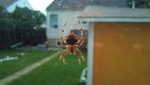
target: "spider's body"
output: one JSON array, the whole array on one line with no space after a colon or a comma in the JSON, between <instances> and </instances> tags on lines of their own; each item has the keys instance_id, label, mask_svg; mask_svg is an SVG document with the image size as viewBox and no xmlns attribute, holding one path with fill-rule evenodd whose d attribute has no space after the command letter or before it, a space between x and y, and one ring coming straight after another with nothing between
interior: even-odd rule
<instances>
[{"instance_id":1,"label":"spider's body","mask_svg":"<svg viewBox=\"0 0 150 85\"><path fill-rule=\"evenodd\" d=\"M82 35L76 35L75 33L71 32L69 35L64 38L61 38L61 41L60 41L65 49L63 49L59 57L61 61L62 59L63 63L66 63L66 61L64 57L66 55L71 53L72 54L76 54L77 55L78 63L80 64L81 63L81 59L84 60L84 58L80 50L79 51L80 46L84 43L84 39Z\"/></svg>"}]
</instances>

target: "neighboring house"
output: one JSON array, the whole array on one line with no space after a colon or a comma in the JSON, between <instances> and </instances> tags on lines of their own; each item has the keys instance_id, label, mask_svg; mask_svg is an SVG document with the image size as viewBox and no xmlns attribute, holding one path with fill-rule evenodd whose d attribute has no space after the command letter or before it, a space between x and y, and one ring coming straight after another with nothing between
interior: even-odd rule
<instances>
[{"instance_id":1,"label":"neighboring house","mask_svg":"<svg viewBox=\"0 0 150 85\"><path fill-rule=\"evenodd\" d=\"M47 9L47 36L49 43L50 41L51 46L57 47L57 41L60 37L61 36L62 36L61 30L63 29L64 31L63 35L67 35L70 31L75 29L79 29L84 28L82 29L87 29L87 25L86 22L80 22L78 18L79 14L83 12L83 10L87 7L85 6L92 5L108 6L111 7L126 7L128 6L127 1L128 0L55 0L52 2L53 3L49 5Z\"/></svg>"},{"instance_id":2,"label":"neighboring house","mask_svg":"<svg viewBox=\"0 0 150 85\"><path fill-rule=\"evenodd\" d=\"M52 46L57 47L57 41L60 37L60 36L64 35L63 36L67 34L72 30L70 29L81 29L82 27L82 26L79 21L77 17L78 17L78 14L80 14L84 8L86 6L83 4L87 0L83 0L83 1L84 2L82 3L79 2L82 1L82 0L55 0L47 9L47 37L51 45ZM62 28L64 31L64 33L61 33Z\"/></svg>"},{"instance_id":3,"label":"neighboring house","mask_svg":"<svg viewBox=\"0 0 150 85\"><path fill-rule=\"evenodd\" d=\"M150 58L149 59L150 53L149 54L150 49L150 45L149 47L150 39L149 41L150 35L150 9L148 8L124 8L97 6L89 6L85 8L85 9L80 15L79 17L78 17L81 22L87 22L88 26L88 57L88 65L87 84L85 85L150 85L150 80L149 82L150 76L150 62L149 64Z\"/></svg>"},{"instance_id":4,"label":"neighboring house","mask_svg":"<svg viewBox=\"0 0 150 85\"><path fill-rule=\"evenodd\" d=\"M23 7L21 8L26 7L30 9L33 9L29 2L27 1L29 0L18 0L12 4L8 7L7 8L8 13L9 12L13 12L16 8L17 7Z\"/></svg>"}]
</instances>

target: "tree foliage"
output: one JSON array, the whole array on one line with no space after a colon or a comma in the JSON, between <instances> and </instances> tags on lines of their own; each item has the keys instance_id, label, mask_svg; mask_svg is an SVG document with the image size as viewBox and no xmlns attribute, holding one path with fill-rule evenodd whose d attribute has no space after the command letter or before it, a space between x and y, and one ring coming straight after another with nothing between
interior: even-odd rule
<instances>
[{"instance_id":1,"label":"tree foliage","mask_svg":"<svg viewBox=\"0 0 150 85\"><path fill-rule=\"evenodd\" d=\"M8 14L2 6L0 6L0 30L9 28L9 24L7 23L10 23L11 20L9 20L10 16L9 18L9 12Z\"/></svg>"},{"instance_id":2,"label":"tree foliage","mask_svg":"<svg viewBox=\"0 0 150 85\"><path fill-rule=\"evenodd\" d=\"M1 5L0 8L0 41L1 45L0 43L0 48L8 48L9 46L18 42L24 42L28 44L29 43L34 44L34 45L40 42L41 42L45 41L46 38L45 33L45 29L34 30L34 27L40 27L41 23L42 25L44 21L45 23L45 16L41 13L38 11L34 11L27 8L21 8L17 7L15 11L12 13L8 13Z\"/></svg>"},{"instance_id":3,"label":"tree foliage","mask_svg":"<svg viewBox=\"0 0 150 85\"><path fill-rule=\"evenodd\" d=\"M18 29L25 28L30 28L30 29L34 27L38 27L45 22L45 17L42 13L38 11L34 11L27 8L22 8L16 7L16 10L12 13L8 13L1 5L0 8L0 28L6 29L7 28L20 28Z\"/></svg>"},{"instance_id":4,"label":"tree foliage","mask_svg":"<svg viewBox=\"0 0 150 85\"><path fill-rule=\"evenodd\" d=\"M13 17L15 27L18 28L32 28L36 26L40 26L45 20L45 16L41 13L38 11L33 11L27 8L21 8L17 7L15 11L11 14L12 19Z\"/></svg>"},{"instance_id":5,"label":"tree foliage","mask_svg":"<svg viewBox=\"0 0 150 85\"><path fill-rule=\"evenodd\" d=\"M138 8L150 8L150 0L128 0L128 6L131 7L132 7L132 1L136 2L135 3L135 7Z\"/></svg>"}]
</instances>

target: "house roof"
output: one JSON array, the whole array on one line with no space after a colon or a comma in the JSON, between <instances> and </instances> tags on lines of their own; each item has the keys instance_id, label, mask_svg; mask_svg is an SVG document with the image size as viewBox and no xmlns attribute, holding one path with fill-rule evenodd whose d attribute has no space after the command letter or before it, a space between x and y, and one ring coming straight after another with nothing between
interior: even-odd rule
<instances>
[{"instance_id":1,"label":"house roof","mask_svg":"<svg viewBox=\"0 0 150 85\"><path fill-rule=\"evenodd\" d=\"M0 0L0 5L5 7L6 8L13 3L17 1L18 0Z\"/></svg>"},{"instance_id":2,"label":"house roof","mask_svg":"<svg viewBox=\"0 0 150 85\"><path fill-rule=\"evenodd\" d=\"M127 7L127 0L55 0L51 3L53 4L50 4L47 8L47 10L67 10L65 9L69 10L67 9L71 10L69 9L74 10L74 9L77 10L83 9L88 5L99 5L103 6L116 7Z\"/></svg>"},{"instance_id":3,"label":"house roof","mask_svg":"<svg viewBox=\"0 0 150 85\"><path fill-rule=\"evenodd\" d=\"M110 7L94 6L89 6L80 14L79 18L101 18L105 19L109 18L114 19L120 18L124 19L122 18L127 19L132 18L136 19L139 18L137 19L141 18L150 19L150 9L137 8L131 9L133 8L121 8L111 7L110 9Z\"/></svg>"},{"instance_id":4,"label":"house roof","mask_svg":"<svg viewBox=\"0 0 150 85\"><path fill-rule=\"evenodd\" d=\"M80 10L81 8L81 10L85 7L86 1L87 0L55 0L51 3L53 4L50 4L47 8L47 10L71 10L69 9L74 10Z\"/></svg>"},{"instance_id":5,"label":"house roof","mask_svg":"<svg viewBox=\"0 0 150 85\"><path fill-rule=\"evenodd\" d=\"M89 3L90 4L99 5L100 6L113 7L126 8L128 7L128 0L90 0Z\"/></svg>"}]
</instances>

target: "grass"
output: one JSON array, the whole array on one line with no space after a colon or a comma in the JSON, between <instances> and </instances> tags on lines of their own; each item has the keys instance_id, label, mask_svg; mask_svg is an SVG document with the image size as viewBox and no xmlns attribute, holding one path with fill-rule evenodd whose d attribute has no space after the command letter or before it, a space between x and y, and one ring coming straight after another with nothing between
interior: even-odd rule
<instances>
[{"instance_id":1,"label":"grass","mask_svg":"<svg viewBox=\"0 0 150 85\"><path fill-rule=\"evenodd\" d=\"M5 56L16 56L17 53L23 52L25 55L20 58L21 59L16 60L8 61L1 63L0 64L0 79L1 79L11 74L20 70L29 65L33 64L33 63L38 61L51 54L55 52L53 51L49 51L51 52L46 51L30 50L20 50L10 49L8 50L0 50L0 58L4 57Z\"/></svg>"},{"instance_id":2,"label":"grass","mask_svg":"<svg viewBox=\"0 0 150 85\"><path fill-rule=\"evenodd\" d=\"M11 82L7 85L78 85L78 84L80 77L81 72L86 65L86 62L85 62L81 64L82 65L78 64L76 57L75 59L75 55L70 55L66 56L66 58L68 62L68 64L64 64L57 58L59 57L55 58L46 64L45 63L42 67L38 68L30 73L26 75L25 75L18 79L13 81L14 82Z\"/></svg>"}]
</instances>

